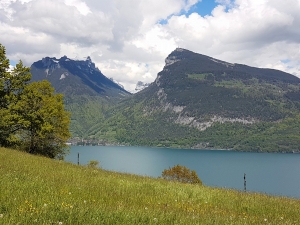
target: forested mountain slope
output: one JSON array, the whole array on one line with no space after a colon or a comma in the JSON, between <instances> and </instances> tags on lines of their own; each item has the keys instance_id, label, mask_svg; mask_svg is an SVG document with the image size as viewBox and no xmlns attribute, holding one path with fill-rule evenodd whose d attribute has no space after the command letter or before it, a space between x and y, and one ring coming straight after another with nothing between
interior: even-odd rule
<instances>
[{"instance_id":1,"label":"forested mountain slope","mask_svg":"<svg viewBox=\"0 0 300 225\"><path fill-rule=\"evenodd\" d=\"M109 111L103 123L95 124L89 135L92 138L113 140L125 144L176 147L213 148L220 148L253 151L276 151L291 152L300 150L300 79L290 74L277 70L256 68L238 64L229 63L183 49L178 48L167 57L165 66L151 85L140 92L123 101Z\"/></svg>"}]
</instances>

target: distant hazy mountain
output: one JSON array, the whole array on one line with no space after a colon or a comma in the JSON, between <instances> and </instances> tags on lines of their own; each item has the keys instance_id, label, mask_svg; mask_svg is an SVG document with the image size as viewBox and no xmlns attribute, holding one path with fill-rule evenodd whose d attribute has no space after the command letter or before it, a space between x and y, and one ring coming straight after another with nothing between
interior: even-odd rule
<instances>
[{"instance_id":1,"label":"distant hazy mountain","mask_svg":"<svg viewBox=\"0 0 300 225\"><path fill-rule=\"evenodd\" d=\"M150 83L145 83L141 81L138 81L136 85L135 92L138 92L144 89L150 85Z\"/></svg>"},{"instance_id":2,"label":"distant hazy mountain","mask_svg":"<svg viewBox=\"0 0 300 225\"><path fill-rule=\"evenodd\" d=\"M66 57L68 56L64 56L59 59L54 58L46 57L32 64L31 68L32 78L33 81L45 79L51 82L57 92L65 94L67 96L76 95L102 96L108 99L112 98L121 99L125 96L131 95L124 88L112 80L103 75L100 70L96 68L90 57L87 57L86 60L73 60Z\"/></svg>"},{"instance_id":3,"label":"distant hazy mountain","mask_svg":"<svg viewBox=\"0 0 300 225\"><path fill-rule=\"evenodd\" d=\"M105 139L107 135L119 142L125 144L175 147L220 148L253 151L300 151L300 78L278 70L257 68L239 64L230 63L183 49L178 48L165 59L166 63L162 71L158 73L156 80L146 88L114 107L103 123L94 125L91 138ZM114 131L115 135L111 136Z\"/></svg>"}]
</instances>

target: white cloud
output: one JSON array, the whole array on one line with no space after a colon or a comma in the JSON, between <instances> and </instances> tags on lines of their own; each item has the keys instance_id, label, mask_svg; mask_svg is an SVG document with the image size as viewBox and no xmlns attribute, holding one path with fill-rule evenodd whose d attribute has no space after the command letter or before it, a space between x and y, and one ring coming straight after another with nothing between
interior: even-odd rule
<instances>
[{"instance_id":1,"label":"white cloud","mask_svg":"<svg viewBox=\"0 0 300 225\"><path fill-rule=\"evenodd\" d=\"M81 14L86 15L90 13L91 13L91 11L89 7L87 6L85 2L78 0L65 0L65 4L67 5L76 7L76 8Z\"/></svg>"},{"instance_id":2,"label":"white cloud","mask_svg":"<svg viewBox=\"0 0 300 225\"><path fill-rule=\"evenodd\" d=\"M283 7L282 1L249 1L236 1L235 6L226 13L226 7L221 5L217 6L213 11L211 16L202 17L197 14L191 14L188 18L184 15L180 16L172 16L165 28L170 33L179 40L178 45L192 50L231 62L245 63L250 65L263 67L270 64L273 68L279 68L278 63L283 56L282 52L286 53L284 57L293 61L295 66L300 59L298 48L296 46L300 44L300 31L298 28L300 25L300 21L298 12L300 11L299 1L295 0L289 0L285 2ZM298 70L281 66L286 71L290 72Z\"/></svg>"},{"instance_id":3,"label":"white cloud","mask_svg":"<svg viewBox=\"0 0 300 225\"><path fill-rule=\"evenodd\" d=\"M152 82L164 65L164 60L170 52L178 46L230 62L242 63L254 66L277 68L300 76L300 0L215 0L219 5L214 8L210 16L202 17L195 12L187 16L186 12L196 4L202 5L200 0L103 0L99 1L89 0L0 0L0 42L6 47L9 59L16 61L21 59L28 65L46 56L60 57L64 55L71 57L83 58L89 55L103 73L123 84L128 89L133 90L137 81Z\"/></svg>"}]
</instances>

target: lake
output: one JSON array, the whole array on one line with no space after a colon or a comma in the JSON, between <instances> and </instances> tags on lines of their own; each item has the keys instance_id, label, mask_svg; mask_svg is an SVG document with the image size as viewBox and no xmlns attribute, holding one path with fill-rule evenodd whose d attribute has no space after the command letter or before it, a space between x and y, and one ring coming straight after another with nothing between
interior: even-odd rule
<instances>
[{"instance_id":1,"label":"lake","mask_svg":"<svg viewBox=\"0 0 300 225\"><path fill-rule=\"evenodd\" d=\"M96 160L100 162L100 167L107 170L157 177L161 176L163 170L178 164L185 166L192 170L196 171L203 184L209 186L229 188L240 190L244 190L244 173L246 173L247 187L247 191L259 192L276 195L300 198L300 154L261 153L239 152L231 151L178 149L162 148L140 147L102 146L72 146L70 154L66 156L65 160L77 164L77 156L79 152L81 165L87 164L91 160Z\"/></svg>"}]
</instances>

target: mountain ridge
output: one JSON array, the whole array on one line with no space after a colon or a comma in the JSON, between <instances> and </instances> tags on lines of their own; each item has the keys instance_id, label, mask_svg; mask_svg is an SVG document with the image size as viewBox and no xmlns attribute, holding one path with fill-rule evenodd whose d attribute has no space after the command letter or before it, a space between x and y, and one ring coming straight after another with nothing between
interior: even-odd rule
<instances>
[{"instance_id":1,"label":"mountain ridge","mask_svg":"<svg viewBox=\"0 0 300 225\"><path fill-rule=\"evenodd\" d=\"M259 76L260 79L273 78L280 79L283 81L299 83L300 78L288 73L279 70L266 68L259 68L237 63L231 63L224 61L208 56L197 53L181 48L177 48L170 53L167 57L165 61L166 64L162 72L168 67L173 64L184 60L188 60L190 65L191 64L196 61L202 63L198 65L201 66L201 69L198 68L197 72L206 72L206 70L237 71L245 72L247 73L251 72L252 76ZM274 73L277 75L274 78ZM279 73L279 75L276 74Z\"/></svg>"},{"instance_id":2,"label":"mountain ridge","mask_svg":"<svg viewBox=\"0 0 300 225\"><path fill-rule=\"evenodd\" d=\"M116 131L115 140L125 144L161 146L170 147L197 147L231 149L258 151L272 151L271 145L275 143L266 144L261 142L256 134L260 133L263 136L272 132L272 127L276 127L278 131L273 137L277 137L281 131L286 135L277 139L283 142L273 146L274 151L284 151L299 150L300 138L287 130L283 130L283 125L292 120L297 124L300 111L300 79L292 75L278 70L264 69L229 63L183 49L176 49L166 59L166 64L162 71L158 73L156 80L146 88L121 102L113 109L102 126L109 130ZM93 137L105 138L105 132L99 127L98 132L95 127ZM287 140L292 136L291 143L287 145ZM292 126L291 129L298 131L299 129ZM230 136L228 132L234 134L236 138ZM222 140L218 142L218 132Z\"/></svg>"},{"instance_id":3,"label":"mountain ridge","mask_svg":"<svg viewBox=\"0 0 300 225\"><path fill-rule=\"evenodd\" d=\"M103 95L107 94L113 96L123 95L130 94L129 92L112 80L103 75L99 69L94 64L89 56L84 60L74 60L70 59L66 56L64 56L59 59L52 57L46 57L38 61L33 63L31 67L32 79L34 81L44 79L49 80L55 88L57 92L62 93L68 95L80 95L84 94L91 95Z\"/></svg>"}]
</instances>

